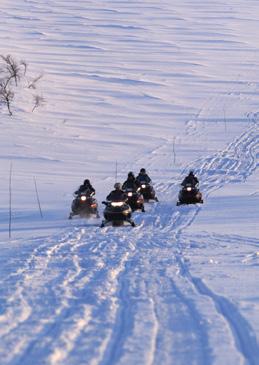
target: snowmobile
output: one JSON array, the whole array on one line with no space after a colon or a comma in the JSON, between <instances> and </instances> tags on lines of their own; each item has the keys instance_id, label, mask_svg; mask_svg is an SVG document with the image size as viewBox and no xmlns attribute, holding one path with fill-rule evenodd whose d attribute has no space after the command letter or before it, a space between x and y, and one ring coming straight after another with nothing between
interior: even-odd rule
<instances>
[{"instance_id":1,"label":"snowmobile","mask_svg":"<svg viewBox=\"0 0 259 365\"><path fill-rule=\"evenodd\" d=\"M111 223L112 226L121 226L125 224L123 223L129 223L132 227L136 227L134 222L131 218L132 210L130 206L124 201L103 201L102 203L106 206L103 213L104 215L104 220L102 221L101 228L106 227L104 226L110 223Z\"/></svg>"},{"instance_id":2,"label":"snowmobile","mask_svg":"<svg viewBox=\"0 0 259 365\"><path fill-rule=\"evenodd\" d=\"M158 202L158 198L156 196L155 191L152 185L149 184L145 182L141 182L140 185L140 186L137 191L143 195L144 199L144 201L154 200Z\"/></svg>"},{"instance_id":3,"label":"snowmobile","mask_svg":"<svg viewBox=\"0 0 259 365\"><path fill-rule=\"evenodd\" d=\"M184 204L190 204L203 203L202 195L197 186L195 186L191 184L185 184L179 193L177 204L177 206Z\"/></svg>"},{"instance_id":4,"label":"snowmobile","mask_svg":"<svg viewBox=\"0 0 259 365\"><path fill-rule=\"evenodd\" d=\"M143 212L145 212L144 203L144 198L142 194L138 190L136 191L133 189L128 188L126 189L125 190L125 194L126 192L128 198L127 202L133 211L140 210Z\"/></svg>"},{"instance_id":5,"label":"snowmobile","mask_svg":"<svg viewBox=\"0 0 259 365\"><path fill-rule=\"evenodd\" d=\"M93 215L95 215L97 219L98 217L99 219L98 207L97 200L93 197L93 193L89 195L85 192L83 192L75 196L75 198L72 203L71 208L71 212L68 219L72 219L72 217L77 215L83 218L83 217L88 218Z\"/></svg>"}]
</instances>

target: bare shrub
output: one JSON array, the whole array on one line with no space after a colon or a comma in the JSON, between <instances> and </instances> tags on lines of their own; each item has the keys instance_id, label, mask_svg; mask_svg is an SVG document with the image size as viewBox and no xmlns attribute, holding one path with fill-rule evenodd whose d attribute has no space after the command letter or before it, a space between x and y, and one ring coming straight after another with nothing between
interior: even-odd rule
<instances>
[{"instance_id":1,"label":"bare shrub","mask_svg":"<svg viewBox=\"0 0 259 365\"><path fill-rule=\"evenodd\" d=\"M6 82L2 81L0 83L0 101L6 105L10 116L12 115L11 106L11 104L14 98L14 94L12 90L11 90Z\"/></svg>"},{"instance_id":2,"label":"bare shrub","mask_svg":"<svg viewBox=\"0 0 259 365\"><path fill-rule=\"evenodd\" d=\"M21 78L21 72L22 74L21 68L21 64L20 64L10 55L5 56L1 55L2 60L4 61L5 69L7 75L6 79L8 84L13 78L15 82L16 87Z\"/></svg>"},{"instance_id":3,"label":"bare shrub","mask_svg":"<svg viewBox=\"0 0 259 365\"><path fill-rule=\"evenodd\" d=\"M26 88L34 90L36 89L36 85L43 76L42 73L36 77L32 78L30 82L27 77L28 63L24 60L17 61L10 55L0 55L0 102L6 105L10 116L12 114L11 105L14 99L16 93L24 93ZM42 105L45 100L42 96L34 95L33 100L34 103L32 108L32 112L38 107ZM27 99L31 101L31 96Z\"/></svg>"},{"instance_id":4,"label":"bare shrub","mask_svg":"<svg viewBox=\"0 0 259 365\"><path fill-rule=\"evenodd\" d=\"M42 96L36 95L35 94L33 98L34 100L34 105L32 109L32 112L38 107L42 105L45 101L45 100Z\"/></svg>"},{"instance_id":5,"label":"bare shrub","mask_svg":"<svg viewBox=\"0 0 259 365\"><path fill-rule=\"evenodd\" d=\"M32 81L28 83L28 87L30 90L30 88L35 90L36 88L36 86L37 82L44 76L41 74L39 75L33 79L32 80Z\"/></svg>"}]
</instances>

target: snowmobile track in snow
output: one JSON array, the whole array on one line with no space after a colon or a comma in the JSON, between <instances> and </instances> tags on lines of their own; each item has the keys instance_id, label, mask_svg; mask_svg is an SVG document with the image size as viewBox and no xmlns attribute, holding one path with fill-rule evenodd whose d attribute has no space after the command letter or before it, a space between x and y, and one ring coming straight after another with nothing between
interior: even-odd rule
<instances>
[{"instance_id":1,"label":"snowmobile track in snow","mask_svg":"<svg viewBox=\"0 0 259 365\"><path fill-rule=\"evenodd\" d=\"M116 230L109 228L102 231L95 227L75 228L60 235L42 241L25 262L23 267L5 280L13 282L8 305L0 318L3 340L8 346L0 352L7 364L16 360L24 363L30 358L37 358L42 364L47 363L51 365L75 363L83 356L88 363L107 365L112 363L121 364L132 362L150 365L161 363L169 364L172 358L177 356L179 364L185 364L192 355L193 364L213 364L213 352L210 346L204 303L206 297L206 304L215 315L215 321L224 321L228 324L236 345L236 349L249 365L255 365L258 357L258 346L252 328L230 300L213 292L199 277L192 276L183 250L185 243L181 233L192 223L202 207L198 206L176 207L174 186L170 181L162 186L166 193L167 203L163 202L152 205L146 214L135 214L139 225L134 230L130 227ZM203 184L201 189L207 196L213 191L229 183L243 182L257 167L258 143L257 125L254 124L222 152L214 156L196 162L196 170ZM188 325L189 347L187 352L182 337L186 331ZM10 344L17 342L15 350L10 353ZM18 333L24 333L23 338L17 340ZM46 299L46 303L42 302L42 292ZM139 349L133 354L133 348Z\"/></svg>"}]
</instances>

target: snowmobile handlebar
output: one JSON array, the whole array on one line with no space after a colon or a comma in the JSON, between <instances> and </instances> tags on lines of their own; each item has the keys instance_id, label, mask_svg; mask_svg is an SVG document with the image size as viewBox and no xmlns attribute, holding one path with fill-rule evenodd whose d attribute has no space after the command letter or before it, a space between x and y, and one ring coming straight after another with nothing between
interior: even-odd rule
<instances>
[{"instance_id":1,"label":"snowmobile handlebar","mask_svg":"<svg viewBox=\"0 0 259 365\"><path fill-rule=\"evenodd\" d=\"M188 183L184 183L186 184L181 184L181 186L185 188L186 187L190 186L194 188L198 188L199 187L199 183L194 184Z\"/></svg>"}]
</instances>

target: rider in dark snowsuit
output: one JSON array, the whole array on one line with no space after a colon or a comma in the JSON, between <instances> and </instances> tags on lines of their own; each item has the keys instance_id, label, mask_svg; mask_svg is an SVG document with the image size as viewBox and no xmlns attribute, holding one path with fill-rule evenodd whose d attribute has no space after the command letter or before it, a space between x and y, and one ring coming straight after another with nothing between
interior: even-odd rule
<instances>
[{"instance_id":1,"label":"rider in dark snowsuit","mask_svg":"<svg viewBox=\"0 0 259 365\"><path fill-rule=\"evenodd\" d=\"M134 191L136 191L138 187L138 182L137 184L136 179L133 173L134 172L130 172L129 171L127 180L123 183L122 188L123 190L132 189Z\"/></svg>"},{"instance_id":2,"label":"rider in dark snowsuit","mask_svg":"<svg viewBox=\"0 0 259 365\"><path fill-rule=\"evenodd\" d=\"M183 180L181 184L182 186L186 186L186 184L192 184L190 185L195 186L200 183L199 182L198 178L194 175L193 171L190 171L189 175L185 177L185 179Z\"/></svg>"},{"instance_id":3,"label":"rider in dark snowsuit","mask_svg":"<svg viewBox=\"0 0 259 365\"><path fill-rule=\"evenodd\" d=\"M127 196L123 190L122 191L122 187L120 183L115 183L114 188L116 189L112 191L111 191L109 195L105 198L109 201L114 201L116 202L121 201L125 202L127 200Z\"/></svg>"},{"instance_id":4,"label":"rider in dark snowsuit","mask_svg":"<svg viewBox=\"0 0 259 365\"><path fill-rule=\"evenodd\" d=\"M78 195L82 193L85 193L90 196L90 195L94 195L95 194L95 190L91 184L89 179L86 179L82 185L81 184L79 188L77 188L79 189L75 191L74 194Z\"/></svg>"},{"instance_id":5,"label":"rider in dark snowsuit","mask_svg":"<svg viewBox=\"0 0 259 365\"><path fill-rule=\"evenodd\" d=\"M147 174L145 169L143 168L142 167L136 179L136 182L140 185L142 183L150 184L151 183L151 179Z\"/></svg>"}]
</instances>

